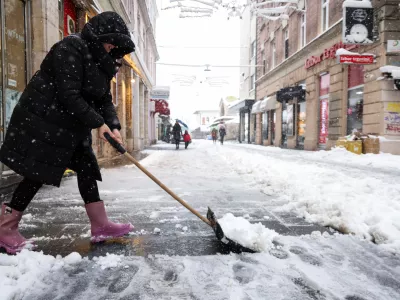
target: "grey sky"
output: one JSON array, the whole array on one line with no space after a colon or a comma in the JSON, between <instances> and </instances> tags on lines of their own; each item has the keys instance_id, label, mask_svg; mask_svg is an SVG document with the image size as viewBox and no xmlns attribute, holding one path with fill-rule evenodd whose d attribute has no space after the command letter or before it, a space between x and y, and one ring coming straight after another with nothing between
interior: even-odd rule
<instances>
[{"instance_id":1,"label":"grey sky","mask_svg":"<svg viewBox=\"0 0 400 300\"><path fill-rule=\"evenodd\" d=\"M179 18L179 9L161 10L170 5L169 0L158 0L159 19L157 21L157 43L160 56L160 62L182 64L239 65L240 55L240 22L238 18L227 20L225 11L217 12L212 18ZM157 65L157 85L171 85L170 105L172 117L179 117L190 123L193 112L200 109L218 109L220 97L231 95L238 96L240 73L239 68L210 68L212 72L204 72L204 67L197 68L181 67ZM230 84L222 88L211 88L206 84L198 82L208 76L226 76ZM183 87L178 83L172 83L173 74L193 75L197 77L196 83L189 87ZM235 48L195 48L197 47L237 47ZM166 48L161 46L175 46L172 48Z\"/></svg>"}]
</instances>

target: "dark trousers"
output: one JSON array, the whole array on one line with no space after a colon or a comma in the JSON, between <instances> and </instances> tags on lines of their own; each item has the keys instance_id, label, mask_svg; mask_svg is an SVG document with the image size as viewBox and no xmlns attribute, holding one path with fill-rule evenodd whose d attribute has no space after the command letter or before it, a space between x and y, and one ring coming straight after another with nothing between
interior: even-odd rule
<instances>
[{"instance_id":1,"label":"dark trousers","mask_svg":"<svg viewBox=\"0 0 400 300\"><path fill-rule=\"evenodd\" d=\"M14 193L11 201L8 206L18 211L24 211L30 203L36 194L43 185L42 183L31 180L25 177L19 184ZM96 179L90 177L80 176L78 172L77 180L78 178L78 187L81 195L85 203L88 204L94 202L101 201L98 188Z\"/></svg>"},{"instance_id":2,"label":"dark trousers","mask_svg":"<svg viewBox=\"0 0 400 300\"><path fill-rule=\"evenodd\" d=\"M185 142L185 149L187 149L189 144L189 142Z\"/></svg>"},{"instance_id":3,"label":"dark trousers","mask_svg":"<svg viewBox=\"0 0 400 300\"><path fill-rule=\"evenodd\" d=\"M221 134L220 139L221 144L223 144L224 140L224 135L222 135Z\"/></svg>"}]
</instances>

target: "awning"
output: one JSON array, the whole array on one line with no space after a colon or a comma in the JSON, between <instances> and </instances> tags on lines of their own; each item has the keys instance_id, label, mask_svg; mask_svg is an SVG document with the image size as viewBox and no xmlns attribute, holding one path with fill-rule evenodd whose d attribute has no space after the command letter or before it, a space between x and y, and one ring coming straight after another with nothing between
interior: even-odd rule
<instances>
[{"instance_id":1,"label":"awning","mask_svg":"<svg viewBox=\"0 0 400 300\"><path fill-rule=\"evenodd\" d=\"M261 102L260 109L261 112L265 112L267 111L274 110L276 107L277 100L276 99L276 94L269 97L268 97Z\"/></svg>"},{"instance_id":2,"label":"awning","mask_svg":"<svg viewBox=\"0 0 400 300\"><path fill-rule=\"evenodd\" d=\"M261 112L260 107L262 101L258 101L254 103L252 107L251 114L256 114Z\"/></svg>"},{"instance_id":3,"label":"awning","mask_svg":"<svg viewBox=\"0 0 400 300\"><path fill-rule=\"evenodd\" d=\"M232 113L246 112L246 111L250 113L252 106L255 101L256 100L249 99L245 99L247 100L243 100L234 105L230 107L229 108L229 112Z\"/></svg>"}]
</instances>

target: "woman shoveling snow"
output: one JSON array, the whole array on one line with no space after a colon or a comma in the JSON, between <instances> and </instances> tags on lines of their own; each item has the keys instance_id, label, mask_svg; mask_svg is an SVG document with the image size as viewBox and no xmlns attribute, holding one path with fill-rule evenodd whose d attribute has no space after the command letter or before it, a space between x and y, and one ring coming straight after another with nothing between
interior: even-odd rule
<instances>
[{"instance_id":1,"label":"woman shoveling snow","mask_svg":"<svg viewBox=\"0 0 400 300\"><path fill-rule=\"evenodd\" d=\"M10 203L2 205L0 220L0 247L5 248L7 252L12 254L20 251L25 247L32 248L32 243L26 240L18 231L18 226L24 211L43 184L59 186L64 172L67 167L77 172L79 190L84 201L87 214L91 224L92 241L98 242L107 238L125 235L134 228L131 224L121 224L110 222L107 217L104 205L100 198L96 180L102 180L96 158L91 147L91 129L98 129L99 137L104 139L105 132L118 143L123 143L119 131L121 127L112 100L109 84L121 65L119 61L126 55L134 51L135 47L127 27L122 18L114 12L104 12L92 18L84 27L80 34L71 35L54 45L43 61L39 70L33 77L26 88L13 112L4 142L0 151L0 160L11 169L24 177L14 193Z\"/></svg>"}]
</instances>

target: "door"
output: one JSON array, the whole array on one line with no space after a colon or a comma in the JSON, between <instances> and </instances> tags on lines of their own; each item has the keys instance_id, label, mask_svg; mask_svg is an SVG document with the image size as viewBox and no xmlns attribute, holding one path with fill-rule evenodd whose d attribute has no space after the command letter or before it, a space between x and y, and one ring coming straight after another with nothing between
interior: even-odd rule
<instances>
[{"instance_id":1,"label":"door","mask_svg":"<svg viewBox=\"0 0 400 300\"><path fill-rule=\"evenodd\" d=\"M9 0L0 2L4 5L0 7L1 19L1 39L0 43L1 57L1 88L0 92L1 110L1 118L2 140L9 124L13 110L17 103L25 88L27 80L26 37L27 34L26 29L27 25L25 17L26 15L26 1L18 0ZM9 169L2 165L2 171Z\"/></svg>"}]
</instances>

